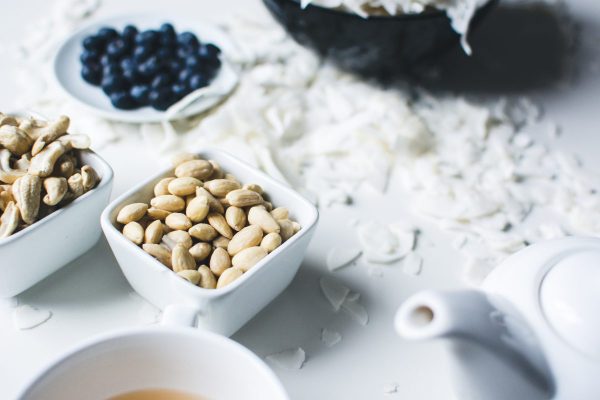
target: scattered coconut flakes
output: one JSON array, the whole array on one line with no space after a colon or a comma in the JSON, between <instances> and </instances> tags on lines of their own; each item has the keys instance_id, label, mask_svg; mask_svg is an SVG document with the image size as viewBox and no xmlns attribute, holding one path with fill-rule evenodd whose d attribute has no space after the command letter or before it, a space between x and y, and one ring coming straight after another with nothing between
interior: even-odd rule
<instances>
[{"instance_id":1,"label":"scattered coconut flakes","mask_svg":"<svg viewBox=\"0 0 600 400\"><path fill-rule=\"evenodd\" d=\"M339 332L327 329L328 328L323 328L321 331L321 341L328 347L332 347L342 341L342 336Z\"/></svg>"},{"instance_id":2,"label":"scattered coconut flakes","mask_svg":"<svg viewBox=\"0 0 600 400\"><path fill-rule=\"evenodd\" d=\"M403 272L409 275L416 276L420 274L422 270L423 258L419 254L415 252L410 252L403 260Z\"/></svg>"},{"instance_id":3,"label":"scattered coconut flakes","mask_svg":"<svg viewBox=\"0 0 600 400\"><path fill-rule=\"evenodd\" d=\"M16 329L21 330L25 330L32 329L44 323L49 320L52 316L51 311L39 309L29 305L24 304L16 307L13 311L13 322Z\"/></svg>"},{"instance_id":4,"label":"scattered coconut flakes","mask_svg":"<svg viewBox=\"0 0 600 400\"><path fill-rule=\"evenodd\" d=\"M291 370L298 370L302 368L305 362L306 358L305 352L302 348L298 347L293 349L285 350L281 352L272 354L267 356L266 360L279 367L284 369Z\"/></svg>"},{"instance_id":5,"label":"scattered coconut flakes","mask_svg":"<svg viewBox=\"0 0 600 400\"><path fill-rule=\"evenodd\" d=\"M350 264L356 260L362 253L362 250L358 248L346 247L334 247L329 250L327 257L327 266L330 271L334 271Z\"/></svg>"},{"instance_id":6,"label":"scattered coconut flakes","mask_svg":"<svg viewBox=\"0 0 600 400\"><path fill-rule=\"evenodd\" d=\"M369 222L359 227L358 232L359 240L363 249L366 258L369 262L385 264L396 262L404 257L414 248L416 235L414 230L401 229L398 225L388 225L375 222Z\"/></svg>"},{"instance_id":7,"label":"scattered coconut flakes","mask_svg":"<svg viewBox=\"0 0 600 400\"><path fill-rule=\"evenodd\" d=\"M320 286L323 293L326 298L330 303L335 311L339 311L343 304L347 296L350 292L349 288L330 278L325 276L320 278Z\"/></svg>"},{"instance_id":8,"label":"scattered coconut flakes","mask_svg":"<svg viewBox=\"0 0 600 400\"><path fill-rule=\"evenodd\" d=\"M395 382L392 382L388 383L383 386L383 393L386 394L393 394L397 393L399 388L399 384Z\"/></svg>"},{"instance_id":9,"label":"scattered coconut flakes","mask_svg":"<svg viewBox=\"0 0 600 400\"><path fill-rule=\"evenodd\" d=\"M359 302L358 298L352 301L347 299L343 302L341 308L346 312L358 323L363 326L367 325L369 320L368 313L365 307L361 304Z\"/></svg>"}]
</instances>

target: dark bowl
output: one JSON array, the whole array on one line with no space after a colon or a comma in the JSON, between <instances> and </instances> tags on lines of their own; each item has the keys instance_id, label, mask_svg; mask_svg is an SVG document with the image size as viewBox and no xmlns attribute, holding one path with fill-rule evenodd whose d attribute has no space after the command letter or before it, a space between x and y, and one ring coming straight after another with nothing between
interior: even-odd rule
<instances>
[{"instance_id":1,"label":"dark bowl","mask_svg":"<svg viewBox=\"0 0 600 400\"><path fill-rule=\"evenodd\" d=\"M436 10L426 11L419 14L406 14L395 16L374 16L364 18L348 12L335 10L313 5L302 9L298 0L263 0L266 6L275 19L281 24L298 43L313 49L323 57L328 59L345 69L367 77L373 77L382 80L391 80L416 73L421 68L435 66L436 60L451 48L458 45L461 37L452 29L450 21L445 12ZM492 0L476 12L471 24L471 30L475 29L487 12L493 7L497 0Z\"/></svg>"}]
</instances>

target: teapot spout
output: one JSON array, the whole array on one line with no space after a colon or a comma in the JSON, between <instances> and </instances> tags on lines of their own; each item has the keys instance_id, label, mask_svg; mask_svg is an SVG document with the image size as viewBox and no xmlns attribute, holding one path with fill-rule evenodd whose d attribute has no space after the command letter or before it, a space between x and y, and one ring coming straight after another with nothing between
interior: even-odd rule
<instances>
[{"instance_id":1,"label":"teapot spout","mask_svg":"<svg viewBox=\"0 0 600 400\"><path fill-rule=\"evenodd\" d=\"M537 350L524 349L504 325L500 324L495 317L502 314L494 306L483 292L472 290L461 291L423 291L409 298L398 310L395 320L395 327L400 336L410 340L448 339L449 344L451 369L456 385L457 397L461 399L474 399L497 400L511 398L550 399L550 378L546 368L529 355Z\"/></svg>"}]
</instances>

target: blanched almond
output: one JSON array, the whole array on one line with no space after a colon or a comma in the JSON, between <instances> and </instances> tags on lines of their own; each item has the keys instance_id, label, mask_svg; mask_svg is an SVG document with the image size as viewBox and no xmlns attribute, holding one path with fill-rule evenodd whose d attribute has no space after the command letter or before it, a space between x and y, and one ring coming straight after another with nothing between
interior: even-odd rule
<instances>
[{"instance_id":1,"label":"blanched almond","mask_svg":"<svg viewBox=\"0 0 600 400\"><path fill-rule=\"evenodd\" d=\"M226 195L226 198L231 205L239 207L244 207L257 205L262 204L263 200L262 196L260 194L250 190L241 189L237 189L230 192Z\"/></svg>"},{"instance_id":2,"label":"blanched almond","mask_svg":"<svg viewBox=\"0 0 600 400\"><path fill-rule=\"evenodd\" d=\"M200 187L196 189L196 196L198 197L202 197L202 196L206 197L209 207L212 211L218 212L222 214L225 212L223 206L212 194L202 187Z\"/></svg>"},{"instance_id":3,"label":"blanched almond","mask_svg":"<svg viewBox=\"0 0 600 400\"><path fill-rule=\"evenodd\" d=\"M173 269L176 273L184 270L196 270L196 264L194 259L189 252L187 248L178 243L172 251L172 255L171 260Z\"/></svg>"},{"instance_id":4,"label":"blanched almond","mask_svg":"<svg viewBox=\"0 0 600 400\"><path fill-rule=\"evenodd\" d=\"M209 213L209 209L208 200L205 196L197 196L191 200L187 206L186 211L187 216L192 222L197 223L203 221Z\"/></svg>"},{"instance_id":5,"label":"blanched almond","mask_svg":"<svg viewBox=\"0 0 600 400\"><path fill-rule=\"evenodd\" d=\"M142 226L137 222L133 221L126 224L123 229L123 235L128 239L134 243L138 245L142 244L144 237L144 230Z\"/></svg>"},{"instance_id":6,"label":"blanched almond","mask_svg":"<svg viewBox=\"0 0 600 400\"><path fill-rule=\"evenodd\" d=\"M171 180L168 185L168 190L170 194L176 195L181 197L190 195L195 194L196 188L202 186L202 181L192 177L182 177Z\"/></svg>"},{"instance_id":7,"label":"blanched almond","mask_svg":"<svg viewBox=\"0 0 600 400\"><path fill-rule=\"evenodd\" d=\"M283 207L279 207L274 209L270 212L273 217L277 220L281 220L290 218L289 217L289 212L287 208Z\"/></svg>"},{"instance_id":8,"label":"blanched almond","mask_svg":"<svg viewBox=\"0 0 600 400\"><path fill-rule=\"evenodd\" d=\"M243 187L243 189L250 190L258 193L262 195L264 192L261 186L257 184L245 184Z\"/></svg>"},{"instance_id":9,"label":"blanched almond","mask_svg":"<svg viewBox=\"0 0 600 400\"><path fill-rule=\"evenodd\" d=\"M255 265L262 259L268 255L267 250L259 246L256 246L245 249L241 251L232 258L232 266L240 269L245 272L247 271Z\"/></svg>"},{"instance_id":10,"label":"blanched almond","mask_svg":"<svg viewBox=\"0 0 600 400\"><path fill-rule=\"evenodd\" d=\"M233 190L239 189L241 188L240 183L225 179L215 179L205 182L204 187L207 190L214 196L219 197L223 197Z\"/></svg>"},{"instance_id":11,"label":"blanched almond","mask_svg":"<svg viewBox=\"0 0 600 400\"><path fill-rule=\"evenodd\" d=\"M166 211L175 212L179 212L185 209L185 200L180 197L173 195L162 195L153 198L150 203L152 207L158 208Z\"/></svg>"},{"instance_id":12,"label":"blanched almond","mask_svg":"<svg viewBox=\"0 0 600 400\"><path fill-rule=\"evenodd\" d=\"M147 226L144 236L144 242L147 243L156 244L160 243L161 239L163 235L163 228L161 220L155 220Z\"/></svg>"},{"instance_id":13,"label":"blanched almond","mask_svg":"<svg viewBox=\"0 0 600 400\"><path fill-rule=\"evenodd\" d=\"M278 223L269 212L265 209L261 207L252 207L248 213L248 222L253 225L257 225L261 227L265 233L280 232L280 227Z\"/></svg>"},{"instance_id":14,"label":"blanched almond","mask_svg":"<svg viewBox=\"0 0 600 400\"><path fill-rule=\"evenodd\" d=\"M236 280L243 275L244 271L238 268L233 267L226 270L225 270L219 278L217 282L216 289L221 288L226 286L230 284L234 281Z\"/></svg>"},{"instance_id":15,"label":"blanched almond","mask_svg":"<svg viewBox=\"0 0 600 400\"><path fill-rule=\"evenodd\" d=\"M259 245L263 237L263 231L259 226L251 225L244 228L234 235L229 244L227 248L228 253L232 256L247 248Z\"/></svg>"},{"instance_id":16,"label":"blanched almond","mask_svg":"<svg viewBox=\"0 0 600 400\"><path fill-rule=\"evenodd\" d=\"M148 205L144 203L134 203L125 206L120 210L116 218L117 222L122 224L126 224L133 221L137 221L141 219L146 213L148 209Z\"/></svg>"},{"instance_id":17,"label":"blanched almond","mask_svg":"<svg viewBox=\"0 0 600 400\"><path fill-rule=\"evenodd\" d=\"M166 247L160 244L143 244L142 246L143 250L154 257L163 264L168 267L172 269L171 256L171 251Z\"/></svg>"},{"instance_id":18,"label":"blanched almond","mask_svg":"<svg viewBox=\"0 0 600 400\"><path fill-rule=\"evenodd\" d=\"M191 228L192 224L191 220L184 214L180 213L173 213L168 215L165 220L165 224L169 227L174 230L187 230Z\"/></svg>"},{"instance_id":19,"label":"blanched almond","mask_svg":"<svg viewBox=\"0 0 600 400\"><path fill-rule=\"evenodd\" d=\"M192 248L192 238L188 232L179 230L174 231L170 232L163 236L162 240L169 245L170 248L174 248L175 246L179 244L183 246L187 249Z\"/></svg>"},{"instance_id":20,"label":"blanched almond","mask_svg":"<svg viewBox=\"0 0 600 400\"><path fill-rule=\"evenodd\" d=\"M191 283L195 285L199 283L201 278L201 274L196 270L183 270L178 272L177 271L177 275Z\"/></svg>"},{"instance_id":21,"label":"blanched almond","mask_svg":"<svg viewBox=\"0 0 600 400\"><path fill-rule=\"evenodd\" d=\"M280 230L280 234L284 243L286 241L294 235L294 226L292 222L288 219L283 219L285 220L281 220L277 221L281 229Z\"/></svg>"},{"instance_id":22,"label":"blanched almond","mask_svg":"<svg viewBox=\"0 0 600 400\"><path fill-rule=\"evenodd\" d=\"M220 234L225 237L230 239L234 236L231 227L227 223L226 218L221 214L212 212L208 214L207 219L208 223Z\"/></svg>"},{"instance_id":23,"label":"blanched almond","mask_svg":"<svg viewBox=\"0 0 600 400\"><path fill-rule=\"evenodd\" d=\"M177 167L179 165L183 163L191 160L195 160L200 158L199 155L191 153L183 152L174 156L171 161L173 166L173 167Z\"/></svg>"},{"instance_id":24,"label":"blanched almond","mask_svg":"<svg viewBox=\"0 0 600 400\"><path fill-rule=\"evenodd\" d=\"M246 225L247 221L246 215L243 209L235 206L231 206L226 209L225 216L226 220L230 227L236 231L240 231Z\"/></svg>"},{"instance_id":25,"label":"blanched almond","mask_svg":"<svg viewBox=\"0 0 600 400\"><path fill-rule=\"evenodd\" d=\"M212 246L208 243L201 242L192 246L189 250L192 255L196 261L201 261L207 258L208 258L211 253L212 249Z\"/></svg>"},{"instance_id":26,"label":"blanched almond","mask_svg":"<svg viewBox=\"0 0 600 400\"><path fill-rule=\"evenodd\" d=\"M192 226L188 231L191 236L201 241L208 242L212 240L217 237L218 233L211 225L202 223Z\"/></svg>"},{"instance_id":27,"label":"blanched almond","mask_svg":"<svg viewBox=\"0 0 600 400\"><path fill-rule=\"evenodd\" d=\"M214 247L220 247L226 249L230 241L231 240L223 236L219 236L218 238L214 239L212 243Z\"/></svg>"},{"instance_id":28,"label":"blanched almond","mask_svg":"<svg viewBox=\"0 0 600 400\"><path fill-rule=\"evenodd\" d=\"M203 288L210 289L215 289L217 284L216 278L209 268L205 265L203 265L198 268L197 272L200 274L200 279L198 285Z\"/></svg>"},{"instance_id":29,"label":"blanched almond","mask_svg":"<svg viewBox=\"0 0 600 400\"><path fill-rule=\"evenodd\" d=\"M229 255L225 249L218 247L213 252L210 259L209 266L210 264L210 269L216 276L220 276L224 270L231 267L231 260Z\"/></svg>"},{"instance_id":30,"label":"blanched almond","mask_svg":"<svg viewBox=\"0 0 600 400\"><path fill-rule=\"evenodd\" d=\"M262 240L260 246L264 248L266 251L270 253L282 244L282 240L281 236L277 233L273 232L266 235Z\"/></svg>"},{"instance_id":31,"label":"blanched almond","mask_svg":"<svg viewBox=\"0 0 600 400\"><path fill-rule=\"evenodd\" d=\"M199 159L192 160L186 161L178 165L175 169L175 176L179 178L180 177L193 177L202 181L206 179L211 175L213 170L213 166L208 161Z\"/></svg>"},{"instance_id":32,"label":"blanched almond","mask_svg":"<svg viewBox=\"0 0 600 400\"><path fill-rule=\"evenodd\" d=\"M171 212L169 211L158 209L159 208L150 207L147 211L147 215L151 218L157 220L165 220L166 218Z\"/></svg>"},{"instance_id":33,"label":"blanched almond","mask_svg":"<svg viewBox=\"0 0 600 400\"><path fill-rule=\"evenodd\" d=\"M157 196L166 195L170 194L168 187L169 183L175 179L174 177L168 177L160 180L154 187L154 195Z\"/></svg>"}]
</instances>

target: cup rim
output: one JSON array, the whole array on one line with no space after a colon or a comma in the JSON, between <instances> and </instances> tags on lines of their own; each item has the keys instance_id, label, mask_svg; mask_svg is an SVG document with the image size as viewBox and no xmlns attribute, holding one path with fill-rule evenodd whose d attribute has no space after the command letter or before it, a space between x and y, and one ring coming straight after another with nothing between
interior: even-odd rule
<instances>
[{"instance_id":1,"label":"cup rim","mask_svg":"<svg viewBox=\"0 0 600 400\"><path fill-rule=\"evenodd\" d=\"M319 218L318 210L314 205L298 193L270 176L227 152L213 147L207 146L193 149L192 153L209 158L214 154L236 164L241 168L245 168L275 187L278 192L283 192L303 203L309 211L309 223L266 257L261 260L252 268L230 284L224 287L216 289L207 289L196 286L178 277L173 283L179 286L181 290L193 296L201 296L205 298L214 298L224 296L237 289L237 287L245 284L251 276L261 271L264 265L272 260L271 255L275 257L279 255L301 238L310 233L317 223ZM173 272L164 265L130 241L112 224L110 216L127 198L144 189L153 182L173 169L170 165L169 167L160 170L145 180L136 185L112 201L103 211L101 217L101 225L105 234L123 242L133 250L137 250L139 257L143 258L148 266L159 272Z\"/></svg>"},{"instance_id":2,"label":"cup rim","mask_svg":"<svg viewBox=\"0 0 600 400\"><path fill-rule=\"evenodd\" d=\"M201 330L190 327L157 325L153 327L126 328L94 336L63 352L44 365L33 377L29 379L18 393L16 399L23 399L55 369L62 364L71 360L79 354L96 346L113 341L143 335L153 335L174 334L202 341L208 345L220 345L227 348L233 352L237 352L240 357L246 357L251 360L255 368L260 370L266 377L280 395L281 400L287 400L289 397L283 385L275 373L268 367L264 361L253 352L241 344L227 337L205 330Z\"/></svg>"}]
</instances>

